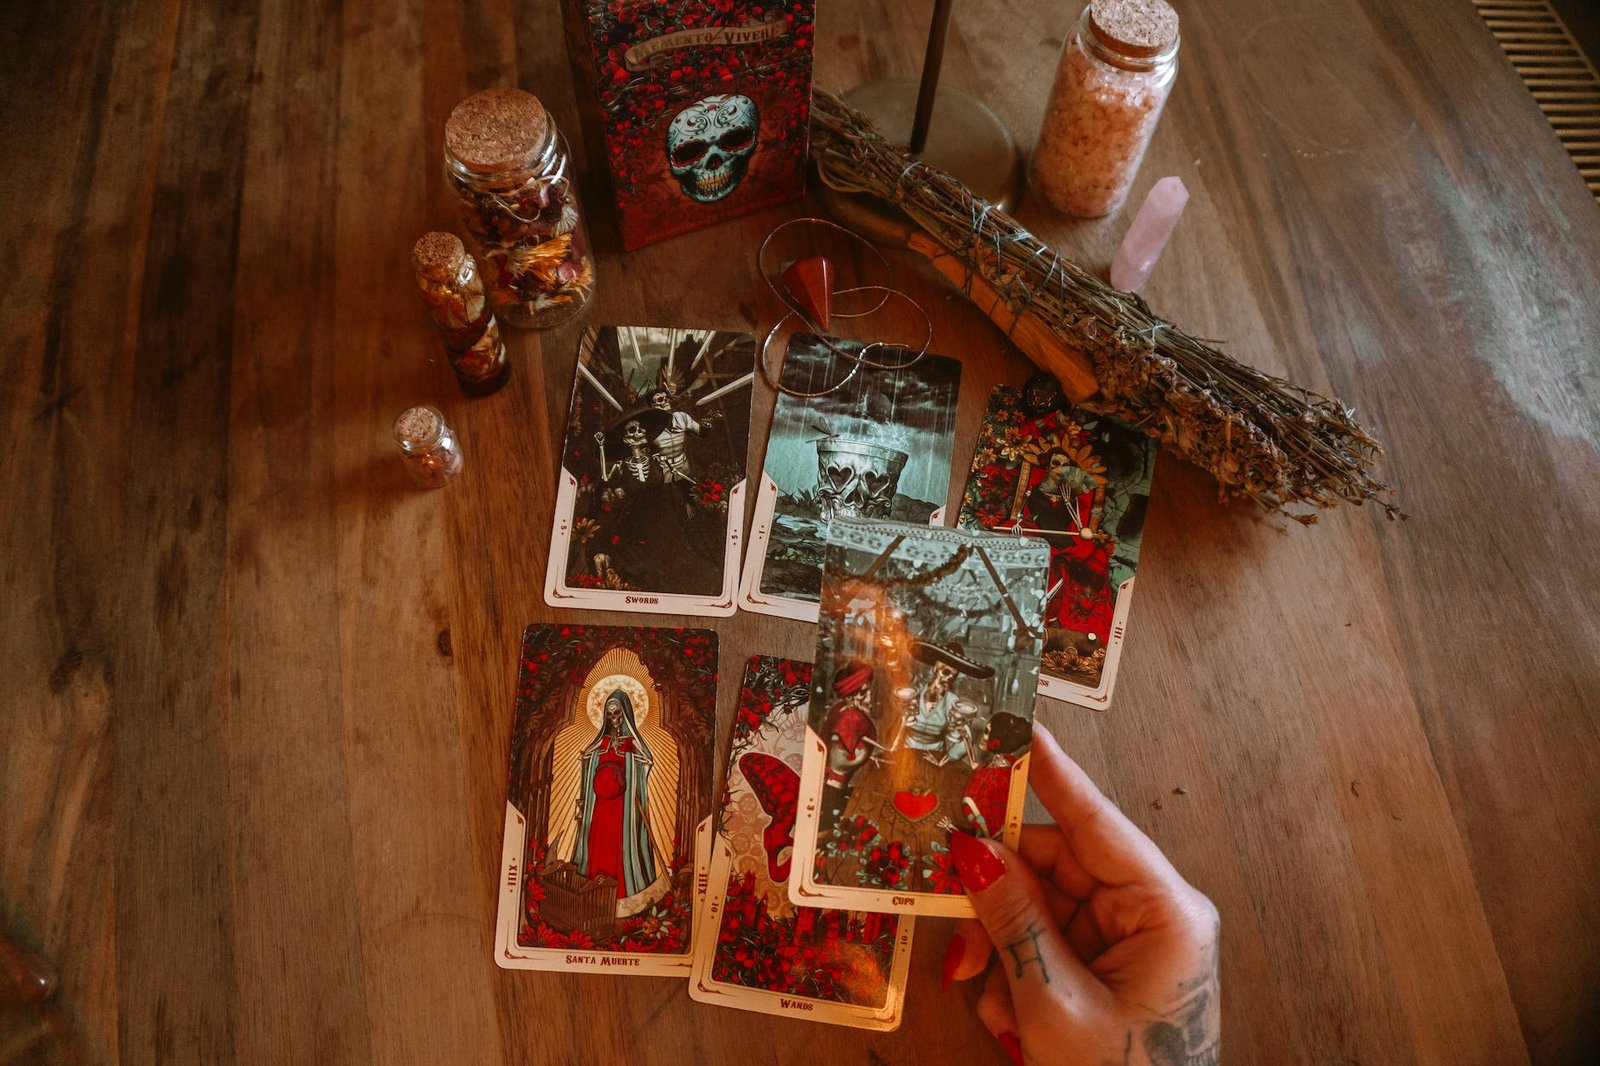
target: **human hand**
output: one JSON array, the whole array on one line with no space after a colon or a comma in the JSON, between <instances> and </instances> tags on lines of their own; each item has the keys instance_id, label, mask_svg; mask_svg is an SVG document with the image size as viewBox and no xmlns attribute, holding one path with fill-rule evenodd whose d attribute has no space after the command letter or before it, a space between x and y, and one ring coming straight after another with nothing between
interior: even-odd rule
<instances>
[{"instance_id":1,"label":"human hand","mask_svg":"<svg viewBox=\"0 0 1600 1066\"><path fill-rule=\"evenodd\" d=\"M962 922L952 936L944 966L944 982L969 979L983 972L998 944L997 961L977 1002L978 1015L1016 1064L1104 1063L1215 1066L1220 1054L1219 916L1211 901L1183 879L1154 844L1113 805L1042 727L1035 725L1029 784L1057 825L1024 825L1018 851L959 832L952 834L952 850L958 872L979 916Z\"/></svg>"}]
</instances>

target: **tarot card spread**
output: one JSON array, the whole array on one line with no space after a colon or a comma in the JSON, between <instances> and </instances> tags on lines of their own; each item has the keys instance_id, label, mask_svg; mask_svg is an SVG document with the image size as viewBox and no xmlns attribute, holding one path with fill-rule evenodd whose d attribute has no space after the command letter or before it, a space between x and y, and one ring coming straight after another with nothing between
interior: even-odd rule
<instances>
[{"instance_id":1,"label":"tarot card spread","mask_svg":"<svg viewBox=\"0 0 1600 1066\"><path fill-rule=\"evenodd\" d=\"M717 639L711 631L691 629L535 625L524 632L512 739L495 959L501 967L687 975L691 958L696 830L712 811Z\"/></svg>"},{"instance_id":2,"label":"tarot card spread","mask_svg":"<svg viewBox=\"0 0 1600 1066\"><path fill-rule=\"evenodd\" d=\"M840 358L812 334L792 335L779 381L783 388L809 397L779 391L753 518L748 556L740 592L740 605L747 610L816 622L825 526L836 516L858 516L937 525L942 522L949 486L961 365L952 358L928 355L898 370L857 366ZM834 340L844 351L862 353L861 343Z\"/></svg>"},{"instance_id":3,"label":"tarot card spread","mask_svg":"<svg viewBox=\"0 0 1600 1066\"><path fill-rule=\"evenodd\" d=\"M749 334L706 330L605 326L583 331L559 479L545 594L548 604L596 609L717 616L733 614L743 523L747 448L755 343Z\"/></svg>"},{"instance_id":4,"label":"tarot card spread","mask_svg":"<svg viewBox=\"0 0 1600 1066\"><path fill-rule=\"evenodd\" d=\"M819 909L792 904L786 892L790 874L811 671L810 663L758 656L748 661L734 728L728 775L715 839L708 893L697 925L691 995L702 1002L886 1031L899 1025L914 919L908 916Z\"/></svg>"},{"instance_id":5,"label":"tarot card spread","mask_svg":"<svg viewBox=\"0 0 1600 1066\"><path fill-rule=\"evenodd\" d=\"M994 390L980 433L959 520L963 528L1025 533L1044 538L1052 547L1044 615L1046 631L1039 690L1044 695L1102 709L1110 704L1125 631L1155 457L1155 442L1121 422L1075 409L1051 409L1030 416L1020 390L1003 386Z\"/></svg>"},{"instance_id":6,"label":"tarot card spread","mask_svg":"<svg viewBox=\"0 0 1600 1066\"><path fill-rule=\"evenodd\" d=\"M957 829L1014 843L1020 830L1042 634L1040 619L1049 546L1037 539L838 518L830 526L803 768L790 899L799 904L951 916L972 916L949 851L949 833Z\"/></svg>"}]
</instances>

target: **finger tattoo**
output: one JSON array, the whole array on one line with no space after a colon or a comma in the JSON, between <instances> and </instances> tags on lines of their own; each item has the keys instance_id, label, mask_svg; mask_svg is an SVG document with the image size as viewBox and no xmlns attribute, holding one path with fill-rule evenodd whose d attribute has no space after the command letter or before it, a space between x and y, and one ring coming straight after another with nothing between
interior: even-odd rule
<instances>
[{"instance_id":1,"label":"finger tattoo","mask_svg":"<svg viewBox=\"0 0 1600 1066\"><path fill-rule=\"evenodd\" d=\"M1036 963L1046 984L1050 983L1050 975L1039 948L1039 941L1044 931L1036 924L1030 922L1025 936L1005 946L1013 961L1015 978L1021 978L1027 965Z\"/></svg>"}]
</instances>

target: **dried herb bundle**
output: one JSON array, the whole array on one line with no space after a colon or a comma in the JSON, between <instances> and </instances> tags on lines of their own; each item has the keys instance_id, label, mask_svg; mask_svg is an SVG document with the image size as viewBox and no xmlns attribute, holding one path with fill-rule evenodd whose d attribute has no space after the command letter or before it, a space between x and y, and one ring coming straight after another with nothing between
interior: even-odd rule
<instances>
[{"instance_id":1,"label":"dried herb bundle","mask_svg":"<svg viewBox=\"0 0 1600 1066\"><path fill-rule=\"evenodd\" d=\"M1384 495L1390 491L1370 470L1382 447L1342 404L1241 363L1154 314L1141 297L1111 287L1048 247L1005 213L980 200L955 178L910 156L886 140L869 119L834 95L818 89L813 97L811 154L825 183L840 192L869 194L902 210L927 236L913 234L907 242L966 292L1039 365L1057 374L1068 394L1083 408L1128 421L1218 479L1222 499L1249 497L1269 511L1309 524L1317 516L1290 508L1374 500L1390 518L1405 517Z\"/></svg>"}]
</instances>

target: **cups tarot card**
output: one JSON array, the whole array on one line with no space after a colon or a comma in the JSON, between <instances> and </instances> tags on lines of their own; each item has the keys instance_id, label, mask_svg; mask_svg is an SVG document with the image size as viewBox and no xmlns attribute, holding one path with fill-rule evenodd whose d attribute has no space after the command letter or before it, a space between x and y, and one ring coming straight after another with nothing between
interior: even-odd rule
<instances>
[{"instance_id":1,"label":"cups tarot card","mask_svg":"<svg viewBox=\"0 0 1600 1066\"><path fill-rule=\"evenodd\" d=\"M1014 844L1020 831L1042 636L1041 608L1050 547L1039 539L852 519L836 519L829 528L790 890L796 904L954 916L973 916L950 855L949 834L956 829Z\"/></svg>"},{"instance_id":2,"label":"cups tarot card","mask_svg":"<svg viewBox=\"0 0 1600 1066\"><path fill-rule=\"evenodd\" d=\"M912 938L913 916L799 907L787 898L812 666L807 662L756 655L747 663L733 730L727 782L713 840L708 892L699 917L689 994L700 1002L887 1031L899 1025Z\"/></svg>"},{"instance_id":3,"label":"cups tarot card","mask_svg":"<svg viewBox=\"0 0 1600 1066\"><path fill-rule=\"evenodd\" d=\"M1026 391L1004 386L994 389L979 437L959 519L963 528L1025 533L1043 538L1052 546L1044 614L1046 637L1041 663L1040 693L1098 709L1109 706L1125 635L1155 459L1155 442L1122 422L1052 402L1029 403Z\"/></svg>"},{"instance_id":4,"label":"cups tarot card","mask_svg":"<svg viewBox=\"0 0 1600 1066\"><path fill-rule=\"evenodd\" d=\"M746 460L755 347L750 334L700 329L603 326L583 330L560 470L544 598L552 606L713 616L733 614L743 527Z\"/></svg>"},{"instance_id":5,"label":"cups tarot card","mask_svg":"<svg viewBox=\"0 0 1600 1066\"><path fill-rule=\"evenodd\" d=\"M495 957L500 967L688 975L693 937L696 833L713 808L717 640L708 630L570 625L530 625L524 632L512 735Z\"/></svg>"},{"instance_id":6,"label":"cups tarot card","mask_svg":"<svg viewBox=\"0 0 1600 1066\"><path fill-rule=\"evenodd\" d=\"M792 335L779 379L784 389L777 398L757 496L739 602L746 610L815 622L820 584L824 529L835 516L856 516L940 525L949 490L961 363L948 357L926 355L898 370L858 366L840 358L813 334ZM865 355L861 343L832 339L843 350Z\"/></svg>"}]
</instances>

